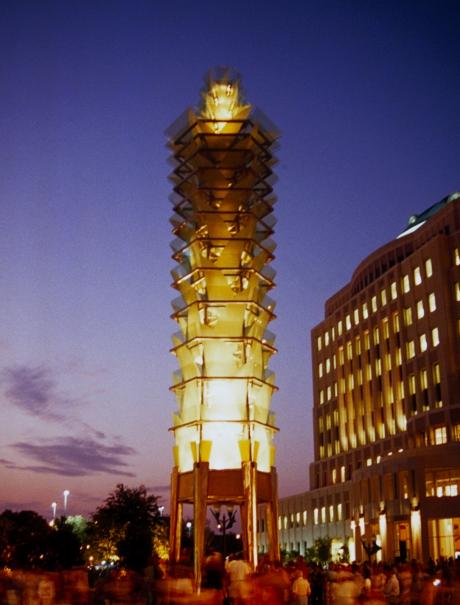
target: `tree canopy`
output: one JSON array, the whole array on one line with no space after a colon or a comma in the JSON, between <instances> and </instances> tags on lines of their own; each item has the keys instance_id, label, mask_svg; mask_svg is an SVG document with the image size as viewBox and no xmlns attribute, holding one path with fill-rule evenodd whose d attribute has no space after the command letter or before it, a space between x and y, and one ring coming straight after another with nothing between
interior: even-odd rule
<instances>
[{"instance_id":1,"label":"tree canopy","mask_svg":"<svg viewBox=\"0 0 460 605\"><path fill-rule=\"evenodd\" d=\"M160 522L160 514L156 496L148 495L146 487L142 485L137 488L129 488L119 483L115 490L95 512L90 523L88 536L92 552L100 559L120 560L121 564L131 569L139 570L145 567L153 551L153 532Z\"/></svg>"}]
</instances>

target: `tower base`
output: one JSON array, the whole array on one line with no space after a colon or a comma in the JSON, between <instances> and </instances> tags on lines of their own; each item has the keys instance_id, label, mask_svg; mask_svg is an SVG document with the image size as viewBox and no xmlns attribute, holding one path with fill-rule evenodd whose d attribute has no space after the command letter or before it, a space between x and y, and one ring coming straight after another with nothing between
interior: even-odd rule
<instances>
[{"instance_id":1,"label":"tower base","mask_svg":"<svg viewBox=\"0 0 460 605\"><path fill-rule=\"evenodd\" d=\"M257 465L252 462L243 462L241 468L221 470L210 470L207 462L195 463L192 471L179 474L178 467L174 467L171 476L170 546L170 560L172 564L180 559L180 551L182 524L182 508L185 503L194 505L194 570L195 584L198 591L201 585L202 568L204 557L204 541L207 507L214 504L235 505L240 506L244 557L255 570L257 563L257 508L259 504L266 504L266 515L267 531L270 538L269 545L269 555L271 560L279 559L279 548L277 524L278 512L278 494L276 469L272 467L270 472L257 471Z\"/></svg>"}]
</instances>

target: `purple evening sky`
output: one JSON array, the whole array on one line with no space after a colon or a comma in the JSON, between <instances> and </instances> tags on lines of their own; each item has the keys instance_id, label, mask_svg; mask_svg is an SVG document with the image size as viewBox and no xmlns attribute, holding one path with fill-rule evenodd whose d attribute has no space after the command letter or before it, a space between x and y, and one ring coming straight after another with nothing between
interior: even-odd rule
<instances>
[{"instance_id":1,"label":"purple evening sky","mask_svg":"<svg viewBox=\"0 0 460 605\"><path fill-rule=\"evenodd\" d=\"M281 495L307 489L308 464L312 459L310 329L322 319L324 301L349 279L359 260L400 233L412 213L419 212L460 187L460 67L460 4L456 2L391 1L217 2L92 1L79 2L3 0L0 5L0 404L0 508L32 508L49 516L52 500L62 513L62 490L70 489L69 513L92 512L118 482L147 485L167 503L172 439L167 430L176 404L168 389L176 362L168 352L175 325L170 319L171 281L168 168L164 131L187 106L197 104L205 70L216 65L231 65L242 73L247 99L270 116L282 132L277 171L277 283L278 319L272 325L280 352L272 362L280 389L273 402L281 432L277 440Z\"/></svg>"}]
</instances>

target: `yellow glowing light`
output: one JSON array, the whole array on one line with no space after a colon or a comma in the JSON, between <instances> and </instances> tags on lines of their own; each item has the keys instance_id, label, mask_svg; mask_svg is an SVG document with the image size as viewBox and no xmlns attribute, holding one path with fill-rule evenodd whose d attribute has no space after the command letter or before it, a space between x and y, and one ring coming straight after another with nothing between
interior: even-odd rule
<instances>
[{"instance_id":1,"label":"yellow glowing light","mask_svg":"<svg viewBox=\"0 0 460 605\"><path fill-rule=\"evenodd\" d=\"M242 111L250 107L241 103L239 86L237 82L223 82L213 82L203 95L204 99L204 106L202 112L202 116L211 120L217 120L212 126L213 130L217 133L221 132L226 126L228 121L235 119Z\"/></svg>"}]
</instances>

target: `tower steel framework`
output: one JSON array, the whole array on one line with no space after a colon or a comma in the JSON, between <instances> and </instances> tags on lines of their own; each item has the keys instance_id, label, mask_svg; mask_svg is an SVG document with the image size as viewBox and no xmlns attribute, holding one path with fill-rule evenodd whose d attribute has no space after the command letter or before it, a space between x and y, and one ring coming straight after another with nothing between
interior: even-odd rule
<instances>
[{"instance_id":1,"label":"tower steel framework","mask_svg":"<svg viewBox=\"0 0 460 605\"><path fill-rule=\"evenodd\" d=\"M278 558L277 505L277 480L273 439L276 430L274 415L270 410L271 397L276 387L268 363L275 350L274 336L266 327L274 317L274 301L267 295L273 286L274 271L270 266L275 245L271 238L275 221L272 215L274 148L278 134L263 116L242 100L239 79L226 72L209 77L200 108L187 111L168 131L174 169L171 176L174 185L172 222L175 238L172 243L173 257L178 263L173 270L173 286L181 295L173 301L173 317L180 326L173 338L173 351L180 365L171 388L176 394L178 409L173 418L174 446L174 464L171 479L170 559L179 560L183 504L188 503L194 506L194 566L196 583L200 585L207 506L240 506L244 556L254 567L257 562L257 504L265 503L271 558Z\"/></svg>"}]
</instances>

